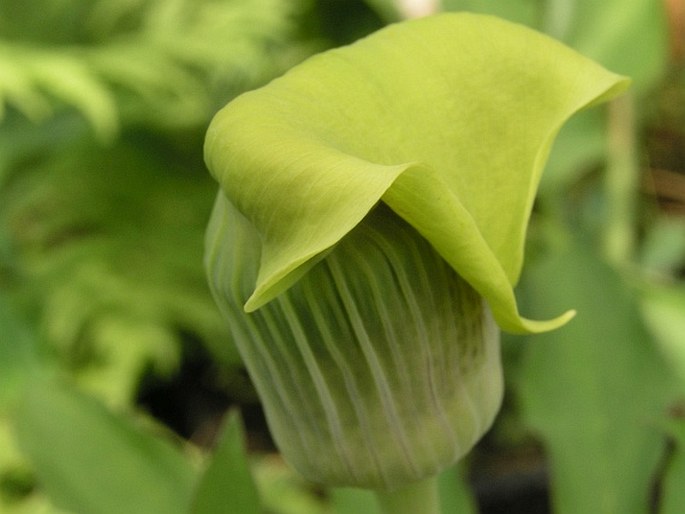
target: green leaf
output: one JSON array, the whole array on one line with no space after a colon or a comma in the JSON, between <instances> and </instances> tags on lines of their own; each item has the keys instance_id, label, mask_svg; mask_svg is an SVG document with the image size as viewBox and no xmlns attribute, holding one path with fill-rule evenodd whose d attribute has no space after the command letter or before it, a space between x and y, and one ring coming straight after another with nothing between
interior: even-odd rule
<instances>
[{"instance_id":1,"label":"green leaf","mask_svg":"<svg viewBox=\"0 0 685 514\"><path fill-rule=\"evenodd\" d=\"M264 512L271 514L331 514L326 501L322 497L320 488L305 480L284 462L281 456L273 454L254 459L252 470L257 483Z\"/></svg>"},{"instance_id":2,"label":"green leaf","mask_svg":"<svg viewBox=\"0 0 685 514\"><path fill-rule=\"evenodd\" d=\"M101 80L80 58L73 56L66 52L54 54L46 52L37 54L29 53L25 54L26 66L36 86L46 90L59 99L76 108L89 120L98 136L106 141L112 141L118 130L119 119L114 95Z\"/></svg>"},{"instance_id":3,"label":"green leaf","mask_svg":"<svg viewBox=\"0 0 685 514\"><path fill-rule=\"evenodd\" d=\"M545 3L543 29L549 34L612 70L630 76L636 95L651 94L656 83L663 78L668 68L668 29L664 13L664 4L647 0L614 0L599 2L592 0L551 0ZM550 156L550 163L541 183L541 194L567 195L569 186L593 169L606 158L607 145L605 119L597 112L583 112L561 130ZM550 198L551 203L562 199Z\"/></svg>"},{"instance_id":4,"label":"green leaf","mask_svg":"<svg viewBox=\"0 0 685 514\"><path fill-rule=\"evenodd\" d=\"M646 93L664 74L668 66L668 27L666 22L665 3L649 0L607 0L600 2L593 0L575 0L566 12L569 28L567 34L556 34L575 49L617 72L628 75L633 79L635 88L638 93Z\"/></svg>"},{"instance_id":5,"label":"green leaf","mask_svg":"<svg viewBox=\"0 0 685 514\"><path fill-rule=\"evenodd\" d=\"M647 289L642 299L642 310L646 322L659 348L662 352L666 360L685 388L685 288L673 287L669 288L653 286Z\"/></svg>"},{"instance_id":6,"label":"green leaf","mask_svg":"<svg viewBox=\"0 0 685 514\"><path fill-rule=\"evenodd\" d=\"M40 365L40 359L38 353L37 336L32 329L19 315L17 310L7 297L7 295L0 292L0 340L0 416L6 413L16 402L21 395L27 383L35 374Z\"/></svg>"},{"instance_id":7,"label":"green leaf","mask_svg":"<svg viewBox=\"0 0 685 514\"><path fill-rule=\"evenodd\" d=\"M685 218L665 216L656 219L654 223L646 234L641 245L640 268L644 270L649 274L664 277L674 277L678 275L678 271L685 263Z\"/></svg>"},{"instance_id":8,"label":"green leaf","mask_svg":"<svg viewBox=\"0 0 685 514\"><path fill-rule=\"evenodd\" d=\"M159 1L79 0L68 1L40 0L7 0L0 5L0 118L6 105L12 106L33 120L41 120L53 114L56 100L78 112L89 121L98 136L107 141L117 134L120 125L152 122L165 127L186 128L204 126L214 109L215 97L228 98L248 87L260 85L310 52L304 44L294 41L297 17L306 9L305 3L282 0L248 0L234 1L198 0Z\"/></svg>"},{"instance_id":9,"label":"green leaf","mask_svg":"<svg viewBox=\"0 0 685 514\"><path fill-rule=\"evenodd\" d=\"M636 299L618 274L601 260L588 244L575 242L534 268L525 284L532 295L532 309L538 315L570 305L578 307L578 317L559 331L538 336L527 348L521 375L521 396L524 418L543 438L548 452L553 484L553 502L556 514L575 514L583 511L601 514L642 514L649 511L652 482L664 450L664 440L660 425L667 406L674 396L676 384L641 321Z\"/></svg>"},{"instance_id":10,"label":"green leaf","mask_svg":"<svg viewBox=\"0 0 685 514\"><path fill-rule=\"evenodd\" d=\"M5 110L5 103L11 104L17 109L22 112L31 120L38 120L47 116L51 111L50 103L45 99L41 93L37 91L32 83L31 79L27 76L20 63L16 62L16 58L10 57L11 53L5 50L4 55L0 54L0 120L4 120Z\"/></svg>"},{"instance_id":11,"label":"green leaf","mask_svg":"<svg viewBox=\"0 0 685 514\"><path fill-rule=\"evenodd\" d=\"M392 25L355 44L315 56L264 88L239 96L216 116L207 134L205 160L230 200L253 223L262 240L261 263L255 289L244 308L251 312L292 285L382 200L421 233L459 274L487 299L501 327L517 332L549 330L569 320L571 312L549 322L535 322L519 317L513 290L522 266L525 229L535 193L552 140L564 121L578 110L614 96L627 86L627 80L611 73L551 39L526 28L491 17L461 13L440 15Z\"/></svg>"},{"instance_id":12,"label":"green leaf","mask_svg":"<svg viewBox=\"0 0 685 514\"><path fill-rule=\"evenodd\" d=\"M239 358L208 289L202 265L202 243L208 209L215 194L215 186L199 162L195 168L187 164L183 153L154 137L135 143L123 141L106 150L72 134L73 142L64 136L72 128L67 122L46 127L61 144L60 151L44 151L43 133L34 129L32 142L13 137L7 153L13 161L31 160L30 170L13 165L5 187L0 190L0 225L7 228L8 254L22 279L22 294L40 313L37 322L47 342L84 388L99 394L111 405L131 404L143 373L151 371L164 376L176 370L180 360L181 332L197 336L212 349L215 357L230 371L239 366ZM23 127L8 127L21 135Z\"/></svg>"},{"instance_id":13,"label":"green leaf","mask_svg":"<svg viewBox=\"0 0 685 514\"><path fill-rule=\"evenodd\" d=\"M106 410L103 405L80 393L56 382L36 383L28 392L18 414L17 433L21 449L30 460L41 484L55 504L69 511L92 514L119 514L125 512L185 514L190 503L195 477L192 469L178 450L161 439L141 430L130 423Z\"/></svg>"},{"instance_id":14,"label":"green leaf","mask_svg":"<svg viewBox=\"0 0 685 514\"><path fill-rule=\"evenodd\" d=\"M195 514L218 514L229 511L244 514L261 514L259 497L254 481L251 475L244 445L244 432L238 413L230 413L225 424L218 445L206 470L200 481L196 491L191 512Z\"/></svg>"},{"instance_id":15,"label":"green leaf","mask_svg":"<svg viewBox=\"0 0 685 514\"><path fill-rule=\"evenodd\" d=\"M559 202L558 197L565 198L568 193L568 188L574 184L598 162L602 160L605 153L606 135L603 113L593 110L580 113L572 118L561 130L553 145L550 155L549 162L541 181L539 194L552 202Z\"/></svg>"},{"instance_id":16,"label":"green leaf","mask_svg":"<svg viewBox=\"0 0 685 514\"><path fill-rule=\"evenodd\" d=\"M678 422L674 421L670 426L675 442L675 449L666 468L662 486L660 514L678 514L682 513L685 502L685 472L685 422L681 418Z\"/></svg>"}]
</instances>

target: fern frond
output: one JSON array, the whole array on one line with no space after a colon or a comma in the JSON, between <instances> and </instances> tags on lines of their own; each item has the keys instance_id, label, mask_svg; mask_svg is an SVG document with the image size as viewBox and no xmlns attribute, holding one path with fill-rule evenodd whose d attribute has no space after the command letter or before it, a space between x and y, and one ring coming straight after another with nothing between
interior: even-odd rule
<instances>
[{"instance_id":1,"label":"fern frond","mask_svg":"<svg viewBox=\"0 0 685 514\"><path fill-rule=\"evenodd\" d=\"M216 189L198 166L197 173L185 166L170 148L162 146L150 151L150 143L126 141L102 152L91 140L69 144L57 153L12 174L12 178L0 191L0 225L6 228L13 248L15 273L21 278L22 294L40 315L40 331L55 350L65 369L111 403L125 404L134 400L140 378L150 368L162 376L177 369L180 359L182 334L188 334L218 350L215 356L230 368L239 361L207 288L202 265L203 230Z\"/></svg>"},{"instance_id":2,"label":"fern frond","mask_svg":"<svg viewBox=\"0 0 685 514\"><path fill-rule=\"evenodd\" d=\"M51 115L60 103L74 109L87 119L101 140L112 140L121 124L147 122L164 127L195 126L206 121L217 107L242 90L259 85L305 56L304 46L300 55L293 51L295 35L294 18L304 5L286 0L219 1L215 0L131 0L123 1L101 0L94 2L79 2L69 10L50 11L46 19L61 23L59 34L51 42L49 29L43 22L19 15L16 27L7 22L0 24L0 117L5 106L11 106L33 120L39 121ZM33 0L14 7L22 12L42 12L50 2ZM73 23L77 14L82 16L82 24ZM72 33L65 33L65 27L71 27ZM0 6L0 15L7 9Z\"/></svg>"}]
</instances>

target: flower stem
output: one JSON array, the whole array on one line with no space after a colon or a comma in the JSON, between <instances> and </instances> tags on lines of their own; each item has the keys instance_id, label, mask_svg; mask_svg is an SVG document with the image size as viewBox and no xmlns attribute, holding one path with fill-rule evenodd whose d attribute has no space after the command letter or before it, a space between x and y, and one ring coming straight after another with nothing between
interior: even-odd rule
<instances>
[{"instance_id":1,"label":"flower stem","mask_svg":"<svg viewBox=\"0 0 685 514\"><path fill-rule=\"evenodd\" d=\"M440 506L437 476L433 476L414 483L397 490L391 491L375 491L378 500L380 505L382 514L440 514Z\"/></svg>"}]
</instances>

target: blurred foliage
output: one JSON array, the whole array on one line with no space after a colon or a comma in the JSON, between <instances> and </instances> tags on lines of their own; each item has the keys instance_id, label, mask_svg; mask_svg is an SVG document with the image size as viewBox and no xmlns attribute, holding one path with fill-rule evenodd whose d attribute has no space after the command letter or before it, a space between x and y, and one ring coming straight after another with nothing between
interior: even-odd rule
<instances>
[{"instance_id":1,"label":"blurred foliage","mask_svg":"<svg viewBox=\"0 0 685 514\"><path fill-rule=\"evenodd\" d=\"M191 499L195 478L194 471L180 452L163 439L137 430L134 424L107 411L101 403L53 382L45 384L38 380L29 387L17 415L17 433L21 449L28 455L42 484L55 504L72 512L104 513L135 512L186 512ZM55 423L44 423L45 418L63 421Z\"/></svg>"},{"instance_id":2,"label":"blurred foliage","mask_svg":"<svg viewBox=\"0 0 685 514\"><path fill-rule=\"evenodd\" d=\"M242 425L236 413L231 413L228 417L220 440L206 469L195 490L192 505L192 514L211 514L225 510L227 505L231 505L234 510L245 514L260 514L259 498L255 483L250 472L243 445L244 438Z\"/></svg>"},{"instance_id":3,"label":"blurred foliage","mask_svg":"<svg viewBox=\"0 0 685 514\"><path fill-rule=\"evenodd\" d=\"M143 415L139 399L146 384L173 381L192 352L202 354L209 369L200 379L229 399L247 397L238 358L206 287L202 265L203 234L216 189L203 167L201 146L206 125L215 111L238 93L264 84L313 52L353 40L407 15L410 2L397 0L5 0L0 3L0 511L15 514L121 511L123 496L148 502L152 511L188 511L199 483L211 500L224 501L216 470L249 484L248 463L265 513L374 512L370 496L348 489L325 494L294 476L277 456L255 452L243 462L243 433L232 415L224 425L208 422L220 444L214 452L199 437L182 441L162 424ZM509 396L494 430L461 468L497 484L501 478L489 468L478 469L489 458L504 462L522 446L544 454L536 460L549 476L552 512L643 513L677 514L685 510L685 283L685 74L682 2L642 0L442 0L442 9L487 12L545 31L635 81L624 105L581 114L561 131L552 153L530 230L530 258L518 293L527 316L544 316L577 307L579 316L564 330L531 339L506 336L504 348ZM476 512L472 494L484 492L467 487L461 471L452 470L442 478L446 512ZM246 501L258 510L252 485L242 486ZM246 439L253 444L257 428L248 422Z\"/></svg>"},{"instance_id":4,"label":"blurred foliage","mask_svg":"<svg viewBox=\"0 0 685 514\"><path fill-rule=\"evenodd\" d=\"M649 512L652 482L665 449L666 442L658 422L677 398L678 384L641 321L637 303L628 286L616 271L606 264L586 242L572 240L562 247L549 252L529 273L527 286L537 292L531 297L530 308L536 315L574 306L579 312L579 318L554 334L544 334L529 343L521 371L520 392L526 421L543 435L548 443L555 476L555 503L559 514L581 512L607 512L636 513Z\"/></svg>"},{"instance_id":5,"label":"blurred foliage","mask_svg":"<svg viewBox=\"0 0 685 514\"><path fill-rule=\"evenodd\" d=\"M294 18L306 7L306 2L289 2L282 0L64 0L34 0L30 2L7 0L0 7L0 102L15 108L33 120L43 120L62 105L74 107L91 123L96 133L105 140L110 140L123 123L149 123L174 128L186 128L200 125L231 95L259 84L304 56L306 49L292 38Z\"/></svg>"},{"instance_id":6,"label":"blurred foliage","mask_svg":"<svg viewBox=\"0 0 685 514\"><path fill-rule=\"evenodd\" d=\"M11 429L17 406L26 403L22 392L34 381L64 377L120 412L134 409L144 377L172 377L180 371L187 346L201 345L214 356L214 380L230 384L240 362L208 291L202 265L204 230L216 189L203 166L201 144L208 121L215 110L238 93L260 85L306 56L322 44L301 21L310 4L285 0L180 0L9 0L0 4L0 429L0 512L53 512L36 486L31 469L43 470L50 449L58 463L83 442L79 437L58 445L19 452ZM34 431L69 427L80 419L36 413L27 426ZM38 474L44 487L59 504L60 480ZM81 464L79 475L88 473L87 462L76 459L62 471ZM103 421L103 430L92 436L114 445ZM47 419L63 420L45 426ZM74 417L82 405L76 400Z\"/></svg>"}]
</instances>

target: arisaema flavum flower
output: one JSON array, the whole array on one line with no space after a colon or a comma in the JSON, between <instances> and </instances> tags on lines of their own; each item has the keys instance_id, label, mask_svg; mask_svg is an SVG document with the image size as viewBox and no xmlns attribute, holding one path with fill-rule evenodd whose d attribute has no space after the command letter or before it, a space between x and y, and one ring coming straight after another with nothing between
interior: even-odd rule
<instances>
[{"instance_id":1,"label":"arisaema flavum flower","mask_svg":"<svg viewBox=\"0 0 685 514\"><path fill-rule=\"evenodd\" d=\"M537 333L562 326L574 313L543 322L520 317L513 291L522 267L525 231L540 176L555 134L572 113L617 95L629 82L547 37L526 28L491 17L451 13L392 25L354 44L315 56L261 89L241 95L217 114L206 135L206 163L221 186L207 235L207 267L211 286L262 400L273 436L288 462L309 479L328 485L394 489L435 474L463 456L490 426L500 406L502 383L498 331Z\"/></svg>"}]
</instances>

